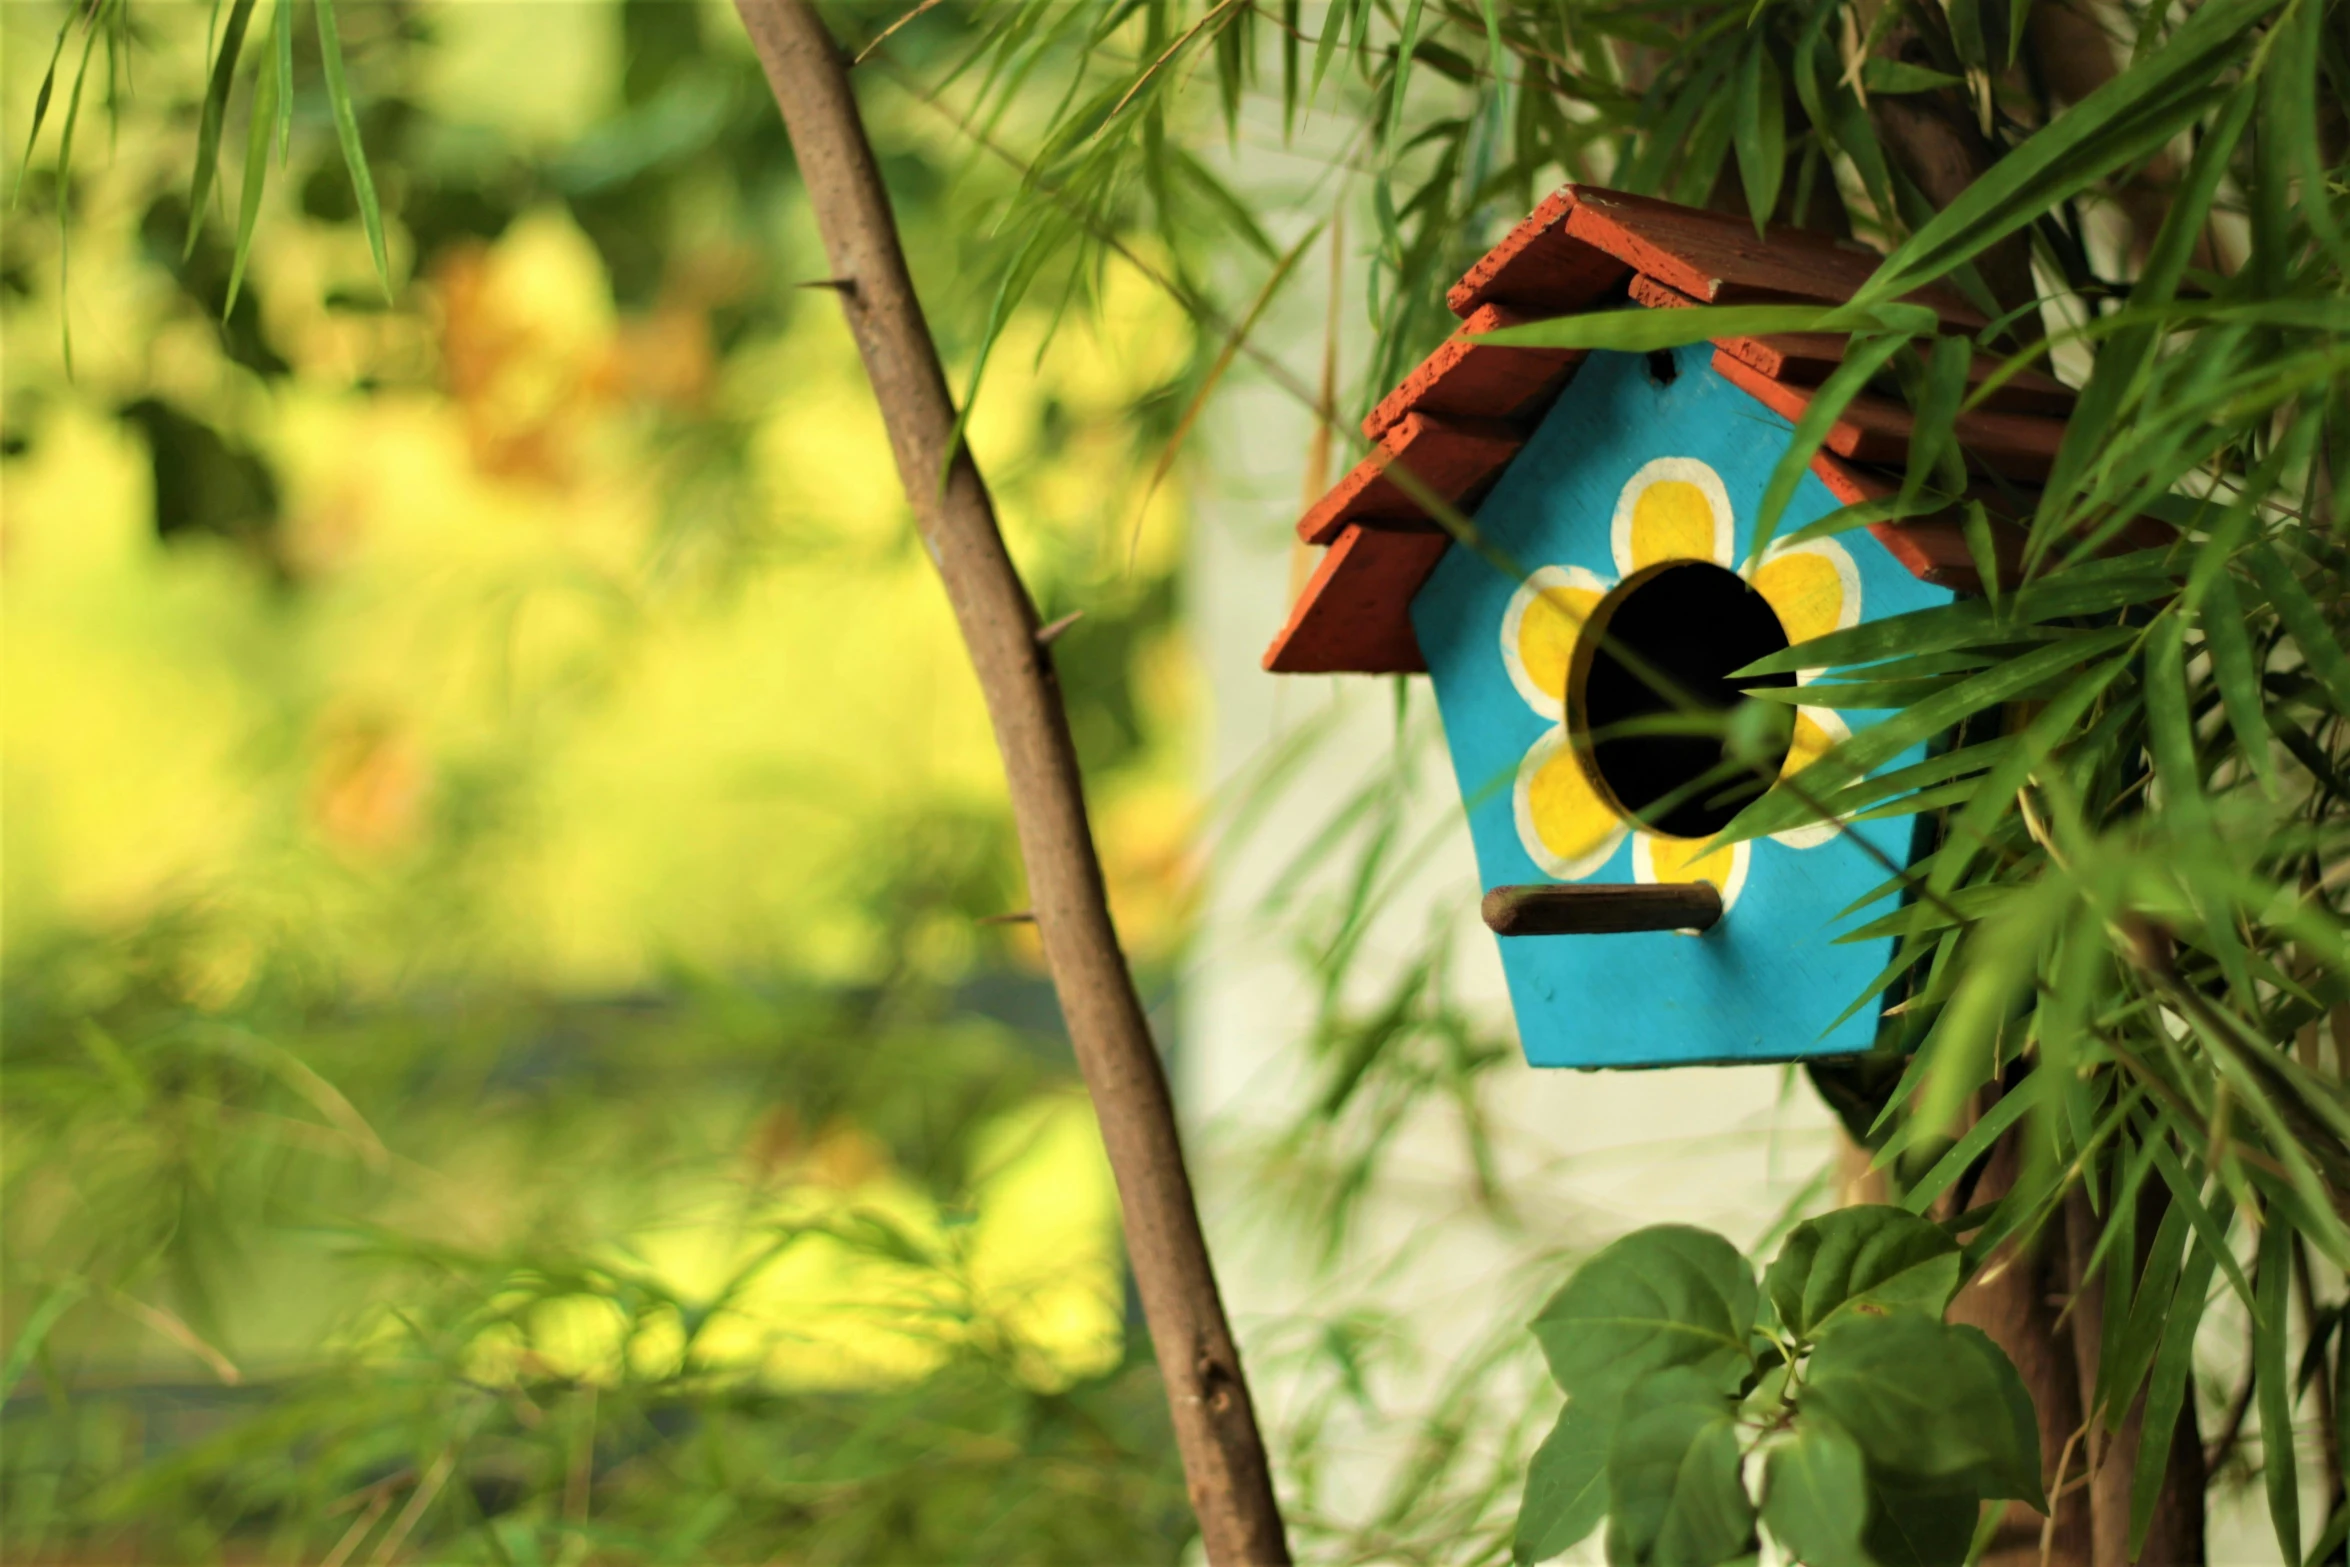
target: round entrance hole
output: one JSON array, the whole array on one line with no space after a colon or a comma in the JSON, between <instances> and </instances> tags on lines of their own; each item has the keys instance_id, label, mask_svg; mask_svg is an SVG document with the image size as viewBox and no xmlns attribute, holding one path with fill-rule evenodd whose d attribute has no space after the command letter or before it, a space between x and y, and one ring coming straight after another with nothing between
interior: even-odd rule
<instances>
[{"instance_id":1,"label":"round entrance hole","mask_svg":"<svg viewBox=\"0 0 2350 1567\"><path fill-rule=\"evenodd\" d=\"M1787 634L1766 600L1735 573L1709 562L1678 562L1652 568L1628 579L1601 602L1586 627L1574 668L1576 739L1607 792L1623 812L1651 831L1679 838L1710 838L1757 795L1759 782L1723 777L1700 785L1725 759L1721 735L1619 733L1619 728L1680 712L1674 696L1656 687L1664 681L1708 716L1723 717L1742 700L1740 687L1793 686L1793 673L1729 680L1734 670L1790 646ZM1783 764L1791 733L1768 759L1770 777Z\"/></svg>"}]
</instances>

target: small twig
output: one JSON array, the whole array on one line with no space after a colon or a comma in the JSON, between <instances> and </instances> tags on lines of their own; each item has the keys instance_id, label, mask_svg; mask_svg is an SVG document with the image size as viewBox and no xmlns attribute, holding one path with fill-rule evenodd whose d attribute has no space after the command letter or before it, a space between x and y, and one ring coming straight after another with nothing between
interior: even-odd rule
<instances>
[{"instance_id":1,"label":"small twig","mask_svg":"<svg viewBox=\"0 0 2350 1567\"><path fill-rule=\"evenodd\" d=\"M888 39L910 23L940 4L942 0L920 0L922 1L886 28L869 42L851 60L852 67L861 64Z\"/></svg>"},{"instance_id":2,"label":"small twig","mask_svg":"<svg viewBox=\"0 0 2350 1567\"><path fill-rule=\"evenodd\" d=\"M434 1500L453 1469L455 1458L454 1448L444 1448L425 1475L416 1490L370 1558L371 1564L388 1564Z\"/></svg>"},{"instance_id":3,"label":"small twig","mask_svg":"<svg viewBox=\"0 0 2350 1567\"><path fill-rule=\"evenodd\" d=\"M221 1351L202 1338L183 1320L172 1312L125 1295L118 1295L113 1298L128 1312L203 1361L224 1385L241 1386L242 1378L239 1368Z\"/></svg>"},{"instance_id":4,"label":"small twig","mask_svg":"<svg viewBox=\"0 0 2350 1567\"><path fill-rule=\"evenodd\" d=\"M1017 924L1036 924L1036 914L1031 910L1020 910L1004 913L993 914L979 917L975 923L985 926L997 926Z\"/></svg>"},{"instance_id":5,"label":"small twig","mask_svg":"<svg viewBox=\"0 0 2350 1567\"><path fill-rule=\"evenodd\" d=\"M584 1405L580 1431L576 1432L564 1489L563 1510L566 1521L575 1525L585 1524L589 1516L591 1502L596 1429L597 1389L591 1381L585 1385L581 1395Z\"/></svg>"},{"instance_id":6,"label":"small twig","mask_svg":"<svg viewBox=\"0 0 2350 1567\"><path fill-rule=\"evenodd\" d=\"M382 1486L370 1487L375 1493L365 1509L321 1563L319 1567L343 1567L389 1506L390 1491Z\"/></svg>"},{"instance_id":7,"label":"small twig","mask_svg":"<svg viewBox=\"0 0 2350 1567\"><path fill-rule=\"evenodd\" d=\"M2088 1432L2094 1419L2093 1415L2069 1436L2062 1450L2048 1494L2050 1506L2041 1529L2040 1552L2041 1567L2050 1567L2052 1557L2057 1519L2065 1487L2065 1481L2075 1449Z\"/></svg>"},{"instance_id":8,"label":"small twig","mask_svg":"<svg viewBox=\"0 0 2350 1567\"><path fill-rule=\"evenodd\" d=\"M1084 615L1084 610L1077 610L1059 617L1039 628L1033 636L1038 647L1047 647L1056 641Z\"/></svg>"},{"instance_id":9,"label":"small twig","mask_svg":"<svg viewBox=\"0 0 2350 1567\"><path fill-rule=\"evenodd\" d=\"M798 282L793 286L803 289L819 289L830 290L848 297L854 297L858 290L854 279L841 277L830 278Z\"/></svg>"},{"instance_id":10,"label":"small twig","mask_svg":"<svg viewBox=\"0 0 2350 1567\"><path fill-rule=\"evenodd\" d=\"M1235 4L1237 0L1224 0L1166 48L1162 53L1131 85L1103 121L1104 125L1113 120L1169 59L1185 47L1196 36Z\"/></svg>"}]
</instances>

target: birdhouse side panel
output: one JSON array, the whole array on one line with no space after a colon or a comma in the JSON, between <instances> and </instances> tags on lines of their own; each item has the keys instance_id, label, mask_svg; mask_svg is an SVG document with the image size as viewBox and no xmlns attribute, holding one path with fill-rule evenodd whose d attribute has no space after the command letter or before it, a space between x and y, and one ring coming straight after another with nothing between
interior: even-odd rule
<instances>
[{"instance_id":1,"label":"birdhouse side panel","mask_svg":"<svg viewBox=\"0 0 2350 1567\"><path fill-rule=\"evenodd\" d=\"M1747 560L1763 490L1790 437L1790 425L1721 378L1705 346L1676 351L1668 378L1643 355L1593 353L1476 514L1485 550L1453 546L1413 602L1413 623L1431 672L1484 884L1713 881L1727 909L1711 932L1514 937L1500 943L1525 1053L1534 1066L1613 1067L1785 1059L1862 1051L1874 1042L1876 1008L1836 1021L1889 960L1891 941L1837 945L1836 932L1887 911L1889 901L1844 913L1888 878L1884 863L1908 860L1912 825L1907 818L1805 829L1699 856L1711 832L1698 801L1679 808L1678 833L1634 829L1611 790L1664 787L1605 750L1578 750L1568 732L1579 702L1596 711L1608 699L1582 617L1608 614L1612 639L1634 639L1653 657L1732 669L1751 656L1837 628L1948 602L1950 591L1917 581L1861 530ZM1782 782L1840 739L1889 715L1800 706ZM1777 532L1782 537L1836 508L1835 498L1808 471Z\"/></svg>"}]
</instances>

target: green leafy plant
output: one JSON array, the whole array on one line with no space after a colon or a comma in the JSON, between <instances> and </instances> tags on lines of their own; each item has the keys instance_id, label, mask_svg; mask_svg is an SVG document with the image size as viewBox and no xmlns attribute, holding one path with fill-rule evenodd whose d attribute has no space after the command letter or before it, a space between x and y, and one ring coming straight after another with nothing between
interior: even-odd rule
<instances>
[{"instance_id":1,"label":"green leafy plant","mask_svg":"<svg viewBox=\"0 0 2350 1567\"><path fill-rule=\"evenodd\" d=\"M1944 1229L1898 1208L1866 1205L1798 1224L1757 1284L1752 1268L1722 1236L1678 1225L1644 1228L1613 1243L1581 1266L1532 1323L1553 1378L1569 1402L1531 1462L1516 1529L1514 1558L1533 1563L1562 1553L1605 1523L1607 1560L1618 1567L1709 1567L1752 1555L1760 1529L1789 1557L1813 1567L1940 1567L1967 1559L1984 1501L2014 1498L2044 1509L2038 1433L2029 1396L2008 1357L1978 1329L1942 1320L1960 1280L1961 1250Z\"/></svg>"}]
</instances>

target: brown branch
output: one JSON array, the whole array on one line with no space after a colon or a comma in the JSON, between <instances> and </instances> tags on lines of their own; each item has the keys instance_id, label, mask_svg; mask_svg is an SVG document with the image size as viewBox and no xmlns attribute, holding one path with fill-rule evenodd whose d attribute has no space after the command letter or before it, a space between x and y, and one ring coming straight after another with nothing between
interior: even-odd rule
<instances>
[{"instance_id":1,"label":"brown branch","mask_svg":"<svg viewBox=\"0 0 2350 1567\"><path fill-rule=\"evenodd\" d=\"M1033 605L1005 548L985 485L968 452L953 446L956 412L904 260L887 196L836 45L807 0L736 0L781 111L834 276L855 285L838 293L881 407L900 477L972 658L1002 757L1040 939L1119 1189L1127 1242L1208 1559L1218 1567L1288 1563L1286 1542L1238 1353L1221 1304L1182 1155L1171 1095L1110 916L1059 686Z\"/></svg>"}]
</instances>

